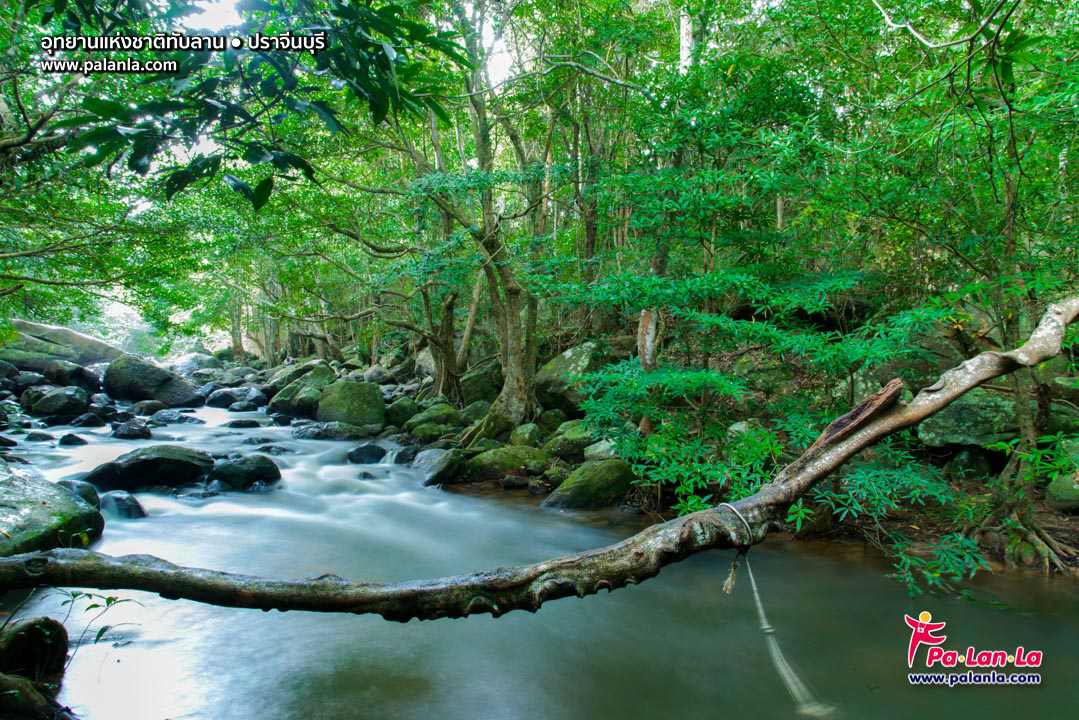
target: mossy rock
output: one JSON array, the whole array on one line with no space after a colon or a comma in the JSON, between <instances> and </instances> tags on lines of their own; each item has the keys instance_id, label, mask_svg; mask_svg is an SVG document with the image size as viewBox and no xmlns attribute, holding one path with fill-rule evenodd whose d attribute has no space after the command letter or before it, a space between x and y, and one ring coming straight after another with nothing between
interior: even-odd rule
<instances>
[{"instance_id":1,"label":"mossy rock","mask_svg":"<svg viewBox=\"0 0 1079 720\"><path fill-rule=\"evenodd\" d=\"M918 425L917 434L922 443L931 447L941 447L952 444L984 447L999 441L1007 441L1017 436L1019 429L1013 401L1009 398L992 395L982 388L973 388L936 414Z\"/></svg>"},{"instance_id":2,"label":"mossy rock","mask_svg":"<svg viewBox=\"0 0 1079 720\"><path fill-rule=\"evenodd\" d=\"M483 419L490 410L492 403L484 400L478 400L466 406L461 412L460 420L462 425L469 426Z\"/></svg>"},{"instance_id":3,"label":"mossy rock","mask_svg":"<svg viewBox=\"0 0 1079 720\"><path fill-rule=\"evenodd\" d=\"M732 366L732 372L746 381L747 386L751 389L761 393L766 397L786 394L794 389L793 375L788 363L766 351L758 351L745 354L736 359Z\"/></svg>"},{"instance_id":4,"label":"mossy rock","mask_svg":"<svg viewBox=\"0 0 1079 720\"><path fill-rule=\"evenodd\" d=\"M1074 472L1062 472L1050 483L1046 490L1046 500L1049 505L1057 509L1067 511L1079 511L1079 440L1069 440L1062 443L1061 450L1070 457L1074 468Z\"/></svg>"},{"instance_id":5,"label":"mossy rock","mask_svg":"<svg viewBox=\"0 0 1079 720\"><path fill-rule=\"evenodd\" d=\"M464 402L468 404L478 401L493 402L498 396L501 391L503 380L503 375L500 364L496 362L491 362L481 367L464 374L459 381Z\"/></svg>"},{"instance_id":6,"label":"mossy rock","mask_svg":"<svg viewBox=\"0 0 1079 720\"><path fill-rule=\"evenodd\" d=\"M377 426L358 426L336 421L316 422L293 427L291 433L294 438L301 439L306 439L340 441L365 439L378 432Z\"/></svg>"},{"instance_id":7,"label":"mossy rock","mask_svg":"<svg viewBox=\"0 0 1079 720\"><path fill-rule=\"evenodd\" d=\"M516 446L538 447L542 442L544 435L544 431L538 424L532 423L527 423L517 427L510 433L509 444Z\"/></svg>"},{"instance_id":8,"label":"mossy rock","mask_svg":"<svg viewBox=\"0 0 1079 720\"><path fill-rule=\"evenodd\" d=\"M543 410L538 419L537 422L545 431L554 432L564 423L568 420L568 416L562 410L554 409Z\"/></svg>"},{"instance_id":9,"label":"mossy rock","mask_svg":"<svg viewBox=\"0 0 1079 720\"><path fill-rule=\"evenodd\" d=\"M555 433L542 447L544 451L555 456L572 463L578 463L584 461L584 450L596 441L595 435L585 424L583 420L573 420L562 424Z\"/></svg>"},{"instance_id":10,"label":"mossy rock","mask_svg":"<svg viewBox=\"0 0 1079 720\"><path fill-rule=\"evenodd\" d=\"M577 468L543 503L543 507L560 508L599 508L613 505L623 498L630 489L635 479L632 469L622 459L610 459L586 463Z\"/></svg>"},{"instance_id":11,"label":"mossy rock","mask_svg":"<svg viewBox=\"0 0 1079 720\"><path fill-rule=\"evenodd\" d=\"M414 438L421 444L427 444L432 443L453 430L454 426L436 423L423 423L410 429L410 435Z\"/></svg>"},{"instance_id":12,"label":"mossy rock","mask_svg":"<svg viewBox=\"0 0 1079 720\"><path fill-rule=\"evenodd\" d=\"M459 482L465 461L464 455L459 449L428 449L418 453L412 466L423 474L423 482L424 486L448 484Z\"/></svg>"},{"instance_id":13,"label":"mossy rock","mask_svg":"<svg viewBox=\"0 0 1079 720\"><path fill-rule=\"evenodd\" d=\"M322 388L332 382L333 372L327 365L323 364L314 367L311 371L286 386L273 396L267 407L269 413L284 413L292 416L314 418L322 397ZM328 372L330 380L326 378Z\"/></svg>"},{"instance_id":14,"label":"mossy rock","mask_svg":"<svg viewBox=\"0 0 1079 720\"><path fill-rule=\"evenodd\" d=\"M399 427L403 427L406 422L420 412L420 408L416 402L411 397L401 397L386 408L385 417L387 423Z\"/></svg>"},{"instance_id":15,"label":"mossy rock","mask_svg":"<svg viewBox=\"0 0 1079 720\"><path fill-rule=\"evenodd\" d=\"M267 389L271 392L278 392L285 387L309 373L319 366L326 365L326 363L320 359L315 359L304 363L283 366L273 372L266 382Z\"/></svg>"},{"instance_id":16,"label":"mossy rock","mask_svg":"<svg viewBox=\"0 0 1079 720\"><path fill-rule=\"evenodd\" d=\"M124 355L109 364L106 370L103 383L105 391L114 398L136 401L145 400L158 400L171 407L181 407L200 406L205 399L188 380L135 355Z\"/></svg>"},{"instance_id":17,"label":"mossy rock","mask_svg":"<svg viewBox=\"0 0 1079 720\"><path fill-rule=\"evenodd\" d=\"M98 510L80 496L68 489L22 471L16 471L0 459L0 557L55 548L84 547L101 535L105 522Z\"/></svg>"},{"instance_id":18,"label":"mossy rock","mask_svg":"<svg viewBox=\"0 0 1079 720\"><path fill-rule=\"evenodd\" d=\"M211 478L220 481L235 490L246 490L257 484L268 485L276 483L281 477L281 473L278 467L271 458L265 455L256 453L237 458L235 457L217 460L211 473Z\"/></svg>"},{"instance_id":19,"label":"mossy rock","mask_svg":"<svg viewBox=\"0 0 1079 720\"><path fill-rule=\"evenodd\" d=\"M581 412L581 404L584 398L577 386L579 378L584 374L598 370L610 359L608 354L600 350L596 342L588 342L579 346L568 349L548 362L536 373L535 380L536 397L543 407L551 409L558 409L570 416L578 416Z\"/></svg>"},{"instance_id":20,"label":"mossy rock","mask_svg":"<svg viewBox=\"0 0 1079 720\"><path fill-rule=\"evenodd\" d=\"M213 469L214 461L209 454L191 448L174 445L160 444L142 448L120 456L115 460L101 465L91 471L82 479L102 491L121 490L132 492L147 486L177 487L199 481Z\"/></svg>"},{"instance_id":21,"label":"mossy rock","mask_svg":"<svg viewBox=\"0 0 1079 720\"><path fill-rule=\"evenodd\" d=\"M487 451L503 447L505 444L493 438L480 438L473 442L465 451L468 456L471 457Z\"/></svg>"},{"instance_id":22,"label":"mossy rock","mask_svg":"<svg viewBox=\"0 0 1079 720\"><path fill-rule=\"evenodd\" d=\"M337 421L360 426L374 425L383 426L386 418L386 408L380 387L373 383L339 380L326 387L322 392L316 412L316 420L323 422Z\"/></svg>"},{"instance_id":23,"label":"mossy rock","mask_svg":"<svg viewBox=\"0 0 1079 720\"><path fill-rule=\"evenodd\" d=\"M470 480L477 482L492 481L499 481L508 475L541 475L550 463L546 453L536 448L520 446L505 446L480 453L466 462L466 472Z\"/></svg>"},{"instance_id":24,"label":"mossy rock","mask_svg":"<svg viewBox=\"0 0 1079 720\"><path fill-rule=\"evenodd\" d=\"M80 387L57 387L49 390L44 393L33 402L30 411L33 415L42 416L56 415L77 416L86 412L89 402L87 393Z\"/></svg>"},{"instance_id":25,"label":"mossy rock","mask_svg":"<svg viewBox=\"0 0 1079 720\"><path fill-rule=\"evenodd\" d=\"M430 407L414 416L404 423L404 430L411 431L420 425L429 424L434 424L454 426L459 425L461 421L460 412L455 408L448 404L441 403Z\"/></svg>"}]
</instances>

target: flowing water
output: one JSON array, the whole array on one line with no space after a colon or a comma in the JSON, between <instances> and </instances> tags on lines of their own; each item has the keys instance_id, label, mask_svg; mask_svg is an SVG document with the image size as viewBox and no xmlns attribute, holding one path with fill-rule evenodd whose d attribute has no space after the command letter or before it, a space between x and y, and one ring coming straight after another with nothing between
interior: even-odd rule
<instances>
[{"instance_id":1,"label":"flowing water","mask_svg":"<svg viewBox=\"0 0 1079 720\"><path fill-rule=\"evenodd\" d=\"M137 601L115 605L99 618L79 603L66 622L73 639L85 635L70 664L60 699L86 720L262 720L388 718L542 718L550 720L652 718L795 718L797 712L770 660L744 568L730 597L721 591L733 553L716 551L692 557L638 586L596 596L554 601L538 612L398 624L367 616L227 609L130 592L108 593ZM278 577L309 577L329 572L352 579L392 581L449 575L494 566L531 562L615 542L641 528L641 519L617 514L544 511L526 492L474 495L423 487L415 471L397 465L348 465L345 456L352 443L292 440L287 427L231 431L220 426L235 417L261 417L203 408L197 413L208 425L175 425L155 430L155 442L174 442L211 451L252 449L241 441L259 435L295 452L277 457L284 479L274 492L197 499L138 494L151 516L134 521L110 517L97 550L110 554L148 553L185 565ZM1079 586L1027 576L991 578L979 586L982 595L1012 604L1012 612L957 601L907 598L878 557L851 546L770 540L750 553L763 600L787 659L821 701L835 707L835 718L1010 718L1033 712L1040 716L1071 715L1079 697ZM902 616L925 610L946 622L949 648L1010 649L1018 645L1045 652L1040 687L909 687L905 654L911 633ZM114 441L106 428L79 430L92 444L68 450L22 444L20 452L51 480L76 475L147 442ZM62 594L52 591L37 594L22 614L67 616Z\"/></svg>"}]
</instances>

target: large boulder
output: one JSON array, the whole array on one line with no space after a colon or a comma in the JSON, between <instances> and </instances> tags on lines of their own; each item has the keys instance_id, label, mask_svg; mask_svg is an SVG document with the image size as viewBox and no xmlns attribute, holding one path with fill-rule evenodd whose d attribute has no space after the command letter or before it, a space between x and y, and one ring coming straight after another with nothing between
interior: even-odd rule
<instances>
[{"instance_id":1,"label":"large boulder","mask_svg":"<svg viewBox=\"0 0 1079 720\"><path fill-rule=\"evenodd\" d=\"M360 426L377 425L381 427L385 423L386 407L379 384L349 380L339 380L328 386L323 390L317 407L316 420L323 422L337 421Z\"/></svg>"},{"instance_id":2,"label":"large boulder","mask_svg":"<svg viewBox=\"0 0 1079 720\"><path fill-rule=\"evenodd\" d=\"M65 360L57 359L45 363L41 371L49 382L58 385L71 385L79 387L90 393L97 392L101 386L102 378L96 373L84 367Z\"/></svg>"},{"instance_id":3,"label":"large boulder","mask_svg":"<svg viewBox=\"0 0 1079 720\"><path fill-rule=\"evenodd\" d=\"M608 361L608 357L595 342L588 342L565 351L548 362L536 373L535 380L536 398L544 408L561 410L571 417L580 416L583 397L577 386L578 379L584 374L598 370Z\"/></svg>"},{"instance_id":4,"label":"large boulder","mask_svg":"<svg viewBox=\"0 0 1079 720\"><path fill-rule=\"evenodd\" d=\"M222 368L222 362L216 357L205 353L193 352L181 356L171 363L170 368L173 372L184 375L189 375L197 370L208 369L218 369Z\"/></svg>"},{"instance_id":5,"label":"large boulder","mask_svg":"<svg viewBox=\"0 0 1079 720\"><path fill-rule=\"evenodd\" d=\"M599 508L615 504L629 491L635 479L632 469L622 460L617 458L585 463L576 469L543 503L543 507L560 508Z\"/></svg>"},{"instance_id":6,"label":"large boulder","mask_svg":"<svg viewBox=\"0 0 1079 720\"><path fill-rule=\"evenodd\" d=\"M1019 436L1018 418L1011 398L992 394L982 388L974 388L935 415L922 422L918 427L918 436L923 444L933 447L953 445L985 446L1002 441L1008 441ZM1079 431L1079 413L1064 403L1052 402L1050 406L1049 421L1049 432L1072 433Z\"/></svg>"},{"instance_id":7,"label":"large boulder","mask_svg":"<svg viewBox=\"0 0 1079 720\"><path fill-rule=\"evenodd\" d=\"M121 456L115 460L99 466L82 478L100 490L123 490L132 492L144 487L158 486L175 487L198 482L214 468L214 459L205 452L179 446L162 444L138 449Z\"/></svg>"},{"instance_id":8,"label":"large boulder","mask_svg":"<svg viewBox=\"0 0 1079 720\"><path fill-rule=\"evenodd\" d=\"M466 468L469 479L475 482L499 481L510 475L541 475L550 463L547 454L537 448L524 446L504 446L480 453L467 461Z\"/></svg>"},{"instance_id":9,"label":"large boulder","mask_svg":"<svg viewBox=\"0 0 1079 720\"><path fill-rule=\"evenodd\" d=\"M38 416L58 415L63 416L77 416L86 412L89 404L87 393L82 388L71 386L67 387L58 387L48 390L34 401L31 407L31 413Z\"/></svg>"},{"instance_id":10,"label":"large boulder","mask_svg":"<svg viewBox=\"0 0 1079 720\"><path fill-rule=\"evenodd\" d=\"M500 364L496 362L490 362L481 367L470 371L461 376L460 383L463 400L466 405L479 401L493 402L500 394L503 383L503 375Z\"/></svg>"},{"instance_id":11,"label":"large boulder","mask_svg":"<svg viewBox=\"0 0 1079 720\"><path fill-rule=\"evenodd\" d=\"M125 355L109 364L105 374L104 383L105 390L111 397L135 401L146 400L158 400L171 407L193 407L203 404L203 398L192 384L185 379L146 360L134 355Z\"/></svg>"},{"instance_id":12,"label":"large boulder","mask_svg":"<svg viewBox=\"0 0 1079 720\"><path fill-rule=\"evenodd\" d=\"M124 354L121 350L100 340L68 328L20 320L13 320L12 325L23 334L36 338L47 345L38 347L56 347L65 349L55 353L61 356L67 358L80 365L114 361Z\"/></svg>"},{"instance_id":13,"label":"large boulder","mask_svg":"<svg viewBox=\"0 0 1079 720\"><path fill-rule=\"evenodd\" d=\"M430 347L426 347L417 354L415 361L415 373L417 377L423 378L435 376L436 371L436 365L433 357L433 353Z\"/></svg>"},{"instance_id":14,"label":"large boulder","mask_svg":"<svg viewBox=\"0 0 1079 720\"><path fill-rule=\"evenodd\" d=\"M464 455L459 449L428 449L417 454L412 466L422 473L424 486L448 484L454 483L459 481L464 464Z\"/></svg>"},{"instance_id":15,"label":"large boulder","mask_svg":"<svg viewBox=\"0 0 1079 720\"><path fill-rule=\"evenodd\" d=\"M10 467L5 461L0 460L0 556L57 548L84 547L100 535L104 525L103 517L92 505L71 490Z\"/></svg>"}]
</instances>

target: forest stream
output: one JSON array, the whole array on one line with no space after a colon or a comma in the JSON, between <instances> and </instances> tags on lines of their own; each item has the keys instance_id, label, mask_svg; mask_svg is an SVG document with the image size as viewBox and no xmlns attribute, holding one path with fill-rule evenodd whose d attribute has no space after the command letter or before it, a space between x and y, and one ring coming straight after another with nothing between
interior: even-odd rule
<instances>
[{"instance_id":1,"label":"forest stream","mask_svg":"<svg viewBox=\"0 0 1079 720\"><path fill-rule=\"evenodd\" d=\"M81 600L66 623L75 642L85 626L81 646L75 649L59 700L85 720L361 718L619 718L736 716L793 719L797 712L770 660L743 566L730 597L722 590L734 552L714 550L669 567L656 579L617 592L546 604L539 613L397 624L377 617L228 609L127 591L108 594L135 600L110 607L95 623ZM150 517L133 520L107 516L107 530L94 549L113 555L149 553L179 564L285 578L308 577L330 572L356 580L402 581L536 561L614 542L639 530L646 520L625 513L547 511L526 491L479 495L423 487L417 471L392 463L394 448L380 465L351 465L345 457L352 443L294 439L284 426L237 430L221 427L228 419L262 416L201 407L196 413L207 425L174 425L154 431L156 439L211 451L230 450L254 435L290 451L277 457L284 480L271 492L195 498L139 493ZM1079 586L1026 574L995 575L975 584L979 597L1009 604L1009 611L957 600L908 599L903 587L885 577L887 564L860 545L794 542L773 536L750 553L766 610L788 660L820 701L835 708L832 718L1016 717L1036 706L1043 718L1073 712L1079 666ZM926 610L947 623L950 647L1024 648L1044 651L1042 687L909 687L904 661L910 633L902 618ZM51 481L79 474L139 446L109 437L109 428L78 428L91 444L73 449L25 444L17 450ZM60 591L40 591L19 614L66 616Z\"/></svg>"}]
</instances>

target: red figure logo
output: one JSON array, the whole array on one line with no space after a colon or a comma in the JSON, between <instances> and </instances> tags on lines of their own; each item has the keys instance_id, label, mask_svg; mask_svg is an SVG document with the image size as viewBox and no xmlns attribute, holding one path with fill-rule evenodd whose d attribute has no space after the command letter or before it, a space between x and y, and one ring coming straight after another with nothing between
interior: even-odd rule
<instances>
[{"instance_id":1,"label":"red figure logo","mask_svg":"<svg viewBox=\"0 0 1079 720\"><path fill-rule=\"evenodd\" d=\"M927 611L923 611L919 615L917 620L908 615L904 615L906 623L912 630L908 651L908 667L913 667L913 660L917 650L921 644L932 645L938 645L946 641L946 636L935 637L933 633L945 628L946 622L933 623L931 614Z\"/></svg>"}]
</instances>

